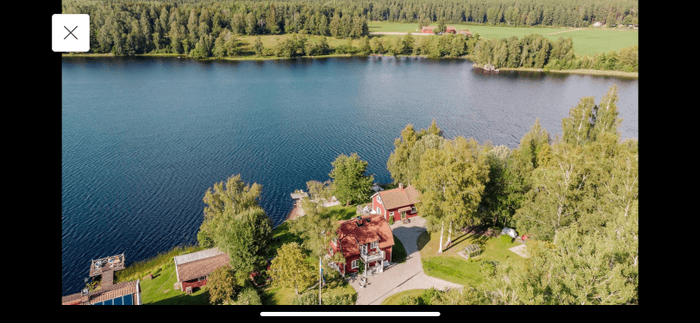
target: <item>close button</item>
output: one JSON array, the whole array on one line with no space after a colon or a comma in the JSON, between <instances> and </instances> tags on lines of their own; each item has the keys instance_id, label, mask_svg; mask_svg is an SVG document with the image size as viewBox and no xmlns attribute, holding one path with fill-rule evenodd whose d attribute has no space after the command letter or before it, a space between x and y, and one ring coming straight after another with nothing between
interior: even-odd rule
<instances>
[{"instance_id":1,"label":"close button","mask_svg":"<svg viewBox=\"0 0 700 323\"><path fill-rule=\"evenodd\" d=\"M85 52L89 51L90 40L89 27L90 29L89 15L85 14L54 14L52 17L52 48L54 52Z\"/></svg>"}]
</instances>

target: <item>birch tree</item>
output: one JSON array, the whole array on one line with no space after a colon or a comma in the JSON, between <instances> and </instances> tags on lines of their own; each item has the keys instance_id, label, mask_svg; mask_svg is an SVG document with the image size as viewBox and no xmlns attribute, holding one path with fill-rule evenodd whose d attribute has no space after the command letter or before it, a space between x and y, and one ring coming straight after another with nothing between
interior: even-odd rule
<instances>
[{"instance_id":1,"label":"birch tree","mask_svg":"<svg viewBox=\"0 0 700 323\"><path fill-rule=\"evenodd\" d=\"M526 195L526 199L520 209L516 211L515 218L521 232L530 234L539 239L548 240L553 240L560 229L575 223L584 211L583 206L580 202L588 197L588 186L586 186L589 173L584 164L582 151L580 147L574 146L561 142L553 146L554 156L547 166L540 167L533 172L532 188Z\"/></svg>"},{"instance_id":2,"label":"birch tree","mask_svg":"<svg viewBox=\"0 0 700 323\"><path fill-rule=\"evenodd\" d=\"M299 290L303 290L312 285L315 277L315 273L306 261L301 248L297 243L294 242L283 245L278 251L277 257L273 259L270 269L274 284L284 287L294 288L296 295L299 296Z\"/></svg>"},{"instance_id":3,"label":"birch tree","mask_svg":"<svg viewBox=\"0 0 700 323\"><path fill-rule=\"evenodd\" d=\"M458 137L451 141L445 141L443 149L430 149L426 151L420 163L421 171L415 186L422 192L421 201L421 206L428 219L429 225L436 231L438 223L440 227L440 254L443 248L442 239L446 221L448 226L448 246L451 241L452 225L460 227L466 224L476 224L480 221L476 212L488 178L488 167L485 154L480 149L475 140Z\"/></svg>"}]
</instances>

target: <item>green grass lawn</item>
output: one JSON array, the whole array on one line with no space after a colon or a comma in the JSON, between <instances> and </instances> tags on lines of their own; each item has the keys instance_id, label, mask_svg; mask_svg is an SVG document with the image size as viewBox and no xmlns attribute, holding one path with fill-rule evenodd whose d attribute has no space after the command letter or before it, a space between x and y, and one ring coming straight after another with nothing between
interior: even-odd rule
<instances>
[{"instance_id":1,"label":"green grass lawn","mask_svg":"<svg viewBox=\"0 0 700 323\"><path fill-rule=\"evenodd\" d=\"M397 293L386 298L381 304L382 305L399 305L401 301L404 297L418 297L422 295L425 291L424 289L413 289Z\"/></svg>"},{"instance_id":2,"label":"green grass lawn","mask_svg":"<svg viewBox=\"0 0 700 323\"><path fill-rule=\"evenodd\" d=\"M141 295L143 305L209 305L209 294L204 289L196 288L191 295L187 295L179 290L175 290L173 286L177 281L174 262L171 257L171 262L165 264L153 275L153 279L140 280L142 291Z\"/></svg>"},{"instance_id":3,"label":"green grass lawn","mask_svg":"<svg viewBox=\"0 0 700 323\"><path fill-rule=\"evenodd\" d=\"M485 274L490 270L488 266L482 267L483 261L491 261L521 263L524 259L508 249L519 244L510 242L504 245L499 237L486 240L482 237L471 234L459 234L454 237L451 247L443 249L443 254L438 254L439 246L439 233L432 233L425 232L418 236L418 247L420 251L424 273L430 276L467 286L476 286L482 282ZM468 245L476 243L481 244L482 254L470 261L457 254ZM442 243L447 243L445 237Z\"/></svg>"},{"instance_id":4,"label":"green grass lawn","mask_svg":"<svg viewBox=\"0 0 700 323\"><path fill-rule=\"evenodd\" d=\"M534 34L540 34L555 42L560 37L566 38L571 37L574 44L574 50L576 54L593 56L598 53L603 52L607 52L611 50L618 51L622 48L631 46L638 45L638 30L598 28L586 28L579 30L572 28L544 27L515 27L480 25L457 25L449 24L458 30L463 28L469 30L473 33L478 33L480 37L489 39L493 38L498 39L514 36L521 38L527 35ZM369 32L410 32L415 33L418 27L417 23L373 22L368 23Z\"/></svg>"}]
</instances>

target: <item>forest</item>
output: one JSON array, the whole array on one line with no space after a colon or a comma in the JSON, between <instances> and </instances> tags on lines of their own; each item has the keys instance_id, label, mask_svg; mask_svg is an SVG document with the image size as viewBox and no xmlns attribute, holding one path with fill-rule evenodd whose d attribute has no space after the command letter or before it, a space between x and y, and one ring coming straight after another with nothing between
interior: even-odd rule
<instances>
[{"instance_id":1,"label":"forest","mask_svg":"<svg viewBox=\"0 0 700 323\"><path fill-rule=\"evenodd\" d=\"M472 23L509 26L540 26L587 27L598 21L612 27L621 24L638 24L638 2L627 0L602 1L598 0L575 1L571 0L544 1L540 0L434 1L397 0L338 1L300 0L278 1L123 1L67 0L62 3L64 14L81 13L90 15L91 33L90 52L120 55L151 54L186 54L194 58L233 57L243 54L241 36L296 34L295 39L286 39L266 48L258 39L254 47L254 55L284 57L324 55L332 52L336 54L386 54L423 55L431 57L457 57L468 55L479 65L491 64L497 67L524 67L565 69L588 68L592 69L636 71L637 47L631 47L619 52L601 53L595 57L573 57L571 42L563 39L553 42L537 36L496 40L484 40L444 36L417 41L411 36L394 42L374 36L370 44L367 23L373 21L404 22L416 23L416 26ZM358 47L351 42L331 49L324 37L361 40ZM321 36L320 40L311 41L308 36Z\"/></svg>"}]
</instances>

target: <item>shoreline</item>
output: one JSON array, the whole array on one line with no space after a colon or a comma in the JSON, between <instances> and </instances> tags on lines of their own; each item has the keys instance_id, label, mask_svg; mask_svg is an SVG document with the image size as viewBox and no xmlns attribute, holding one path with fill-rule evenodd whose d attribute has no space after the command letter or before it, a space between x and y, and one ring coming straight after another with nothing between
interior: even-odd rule
<instances>
[{"instance_id":1,"label":"shoreline","mask_svg":"<svg viewBox=\"0 0 700 323\"><path fill-rule=\"evenodd\" d=\"M350 54L328 54L330 55L308 56L301 56L292 58L280 57L229 57L221 58L193 59L202 61L215 61L219 60L232 61L255 61L278 60L301 58L313 59L322 58L345 57L402 57L417 58L440 59L462 59L469 60L469 57L454 57L432 58L422 55L392 55L374 54L364 55L360 54L356 55ZM558 70L531 68L509 68L501 67L499 71L545 72L584 75L621 77L634 78L638 78L638 72L631 72L604 70L583 69L569 70ZM127 56L118 56L111 53L62 53L61 57L129 57ZM186 59L192 59L187 54L137 54L132 57L176 57Z\"/></svg>"}]
</instances>

